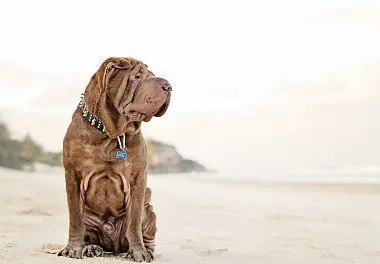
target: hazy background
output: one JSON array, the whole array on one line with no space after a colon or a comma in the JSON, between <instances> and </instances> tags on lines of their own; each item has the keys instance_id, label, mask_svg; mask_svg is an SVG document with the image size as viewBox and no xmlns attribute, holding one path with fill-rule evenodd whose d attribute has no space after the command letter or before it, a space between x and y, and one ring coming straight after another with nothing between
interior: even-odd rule
<instances>
[{"instance_id":1,"label":"hazy background","mask_svg":"<svg viewBox=\"0 0 380 264\"><path fill-rule=\"evenodd\" d=\"M380 171L379 141L380 127L380 2L360 0L286 1L89 1L66 0L62 1L9 1L0 8L0 115L10 126L14 135L19 138L28 132L48 150L60 151L64 134L84 88L103 60L110 56L127 56L143 60L156 75L167 78L174 88L171 106L165 116L143 125L144 135L175 145L185 157L195 159L208 167L236 175L245 176L331 169L343 169L374 172Z\"/></svg>"}]
</instances>

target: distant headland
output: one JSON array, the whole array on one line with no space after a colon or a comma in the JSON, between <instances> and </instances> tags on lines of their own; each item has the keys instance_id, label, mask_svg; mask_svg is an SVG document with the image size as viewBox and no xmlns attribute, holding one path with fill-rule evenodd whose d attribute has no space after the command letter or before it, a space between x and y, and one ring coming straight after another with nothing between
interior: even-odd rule
<instances>
[{"instance_id":1,"label":"distant headland","mask_svg":"<svg viewBox=\"0 0 380 264\"><path fill-rule=\"evenodd\" d=\"M0 121L0 167L6 167L12 169L34 171L37 164L42 164L54 167L62 167L62 152L55 152L45 151L41 145L39 144L28 134L21 140L12 138L11 134L7 126L4 122ZM148 139L146 140L148 151L148 173L154 174L163 173L208 172L208 170L202 165L195 161L183 158L177 151L175 147L152 139Z\"/></svg>"}]
</instances>

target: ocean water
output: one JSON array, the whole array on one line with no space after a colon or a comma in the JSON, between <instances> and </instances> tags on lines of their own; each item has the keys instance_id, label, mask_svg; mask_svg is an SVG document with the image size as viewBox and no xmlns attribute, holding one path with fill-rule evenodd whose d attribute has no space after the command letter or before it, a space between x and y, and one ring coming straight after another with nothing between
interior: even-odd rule
<instances>
[{"instance_id":1,"label":"ocean water","mask_svg":"<svg viewBox=\"0 0 380 264\"><path fill-rule=\"evenodd\" d=\"M321 183L369 183L380 184L380 166L346 166L344 167L316 168L298 168L286 171L272 171L268 170L259 172L249 169L238 172L225 171L204 173L199 173L195 172L179 174L160 174L161 177L182 177L194 180L204 181L205 180L247 182L247 183L260 181L267 182L297 182L314 183L312 182Z\"/></svg>"},{"instance_id":2,"label":"ocean water","mask_svg":"<svg viewBox=\"0 0 380 264\"><path fill-rule=\"evenodd\" d=\"M345 166L306 168L302 167L289 169L289 168L283 170L279 169L274 170L270 168L266 169L257 170L250 168L246 168L242 167L235 171L224 171L201 173L194 172L188 173L158 174L149 175L149 177L158 177L179 178L188 179L194 181L217 181L240 182L245 182L245 183L262 181L263 182L281 182L328 183L353 183L380 184L380 166ZM37 173L51 173L64 175L64 171L63 168L52 167L40 164L36 164L35 169Z\"/></svg>"}]
</instances>

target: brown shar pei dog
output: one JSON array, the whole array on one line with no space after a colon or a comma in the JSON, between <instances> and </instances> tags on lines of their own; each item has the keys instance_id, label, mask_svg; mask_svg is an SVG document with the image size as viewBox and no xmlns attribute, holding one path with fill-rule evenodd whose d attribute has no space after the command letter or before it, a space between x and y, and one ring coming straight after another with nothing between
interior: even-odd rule
<instances>
[{"instance_id":1,"label":"brown shar pei dog","mask_svg":"<svg viewBox=\"0 0 380 264\"><path fill-rule=\"evenodd\" d=\"M140 130L142 121L148 121L154 116L162 116L169 107L171 86L165 79L155 77L142 62L129 58L116 58L112 57L103 62L100 68L92 77L83 95L78 108L74 113L63 143L63 160L65 172L67 199L69 212L69 236L67 246L57 255L73 258L100 256L106 251L111 252L135 261L152 261L155 247L156 217L150 204L151 190L146 187L147 179L147 154L146 145Z\"/></svg>"}]
</instances>

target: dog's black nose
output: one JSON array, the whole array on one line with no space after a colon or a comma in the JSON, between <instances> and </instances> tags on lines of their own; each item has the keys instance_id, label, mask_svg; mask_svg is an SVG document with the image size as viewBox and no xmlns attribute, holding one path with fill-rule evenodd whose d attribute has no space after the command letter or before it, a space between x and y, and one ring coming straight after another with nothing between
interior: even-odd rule
<instances>
[{"instance_id":1,"label":"dog's black nose","mask_svg":"<svg viewBox=\"0 0 380 264\"><path fill-rule=\"evenodd\" d=\"M172 91L172 88L170 84L166 82L163 86L162 84L162 89L165 91L170 91L168 92Z\"/></svg>"}]
</instances>

